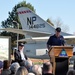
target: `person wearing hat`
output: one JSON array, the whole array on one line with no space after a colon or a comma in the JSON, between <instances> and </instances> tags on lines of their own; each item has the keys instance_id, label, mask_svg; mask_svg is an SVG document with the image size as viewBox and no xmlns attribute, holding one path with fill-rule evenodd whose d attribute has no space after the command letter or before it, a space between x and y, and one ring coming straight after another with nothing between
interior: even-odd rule
<instances>
[{"instance_id":1,"label":"person wearing hat","mask_svg":"<svg viewBox=\"0 0 75 75\"><path fill-rule=\"evenodd\" d=\"M59 27L58 26L55 30L55 34L51 36L50 37L47 42L47 46L48 50L52 47L50 46L63 46L65 42L64 43L64 39L62 35L60 35L61 31L61 28Z\"/></svg>"},{"instance_id":2,"label":"person wearing hat","mask_svg":"<svg viewBox=\"0 0 75 75\"><path fill-rule=\"evenodd\" d=\"M26 59L27 61L28 57L26 56L27 55L23 53L24 48L24 44L23 43L19 43L18 50L15 50L14 54L15 62L17 62L21 65L19 66L23 66L25 62Z\"/></svg>"}]
</instances>

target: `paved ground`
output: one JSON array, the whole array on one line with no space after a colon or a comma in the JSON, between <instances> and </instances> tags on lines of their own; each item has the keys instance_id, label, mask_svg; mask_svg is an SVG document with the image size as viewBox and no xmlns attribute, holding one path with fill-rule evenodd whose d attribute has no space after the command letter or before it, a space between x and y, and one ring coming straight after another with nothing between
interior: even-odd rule
<instances>
[{"instance_id":1,"label":"paved ground","mask_svg":"<svg viewBox=\"0 0 75 75\"><path fill-rule=\"evenodd\" d=\"M49 59L42 59L44 60L40 59L31 59L33 63L37 63L37 62L39 63L43 63L49 61Z\"/></svg>"}]
</instances>

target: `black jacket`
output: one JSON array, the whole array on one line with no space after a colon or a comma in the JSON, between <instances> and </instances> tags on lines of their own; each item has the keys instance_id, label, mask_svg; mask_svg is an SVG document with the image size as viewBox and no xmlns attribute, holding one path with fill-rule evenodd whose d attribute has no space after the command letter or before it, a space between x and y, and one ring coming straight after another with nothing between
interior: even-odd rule
<instances>
[{"instance_id":1,"label":"black jacket","mask_svg":"<svg viewBox=\"0 0 75 75\"><path fill-rule=\"evenodd\" d=\"M14 54L15 62L18 62L21 66L21 62L22 63L25 61L21 59L21 55L19 50L15 50ZM26 60L29 58L24 54Z\"/></svg>"}]
</instances>

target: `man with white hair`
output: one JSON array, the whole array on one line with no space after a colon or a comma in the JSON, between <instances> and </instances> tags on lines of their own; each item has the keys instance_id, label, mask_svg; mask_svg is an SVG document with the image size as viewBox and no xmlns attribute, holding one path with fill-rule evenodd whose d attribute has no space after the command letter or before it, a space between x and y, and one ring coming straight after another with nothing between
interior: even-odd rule
<instances>
[{"instance_id":1,"label":"man with white hair","mask_svg":"<svg viewBox=\"0 0 75 75\"><path fill-rule=\"evenodd\" d=\"M32 61L29 59L27 60L25 60L25 66L27 69L29 71L33 65Z\"/></svg>"},{"instance_id":2,"label":"man with white hair","mask_svg":"<svg viewBox=\"0 0 75 75\"><path fill-rule=\"evenodd\" d=\"M33 73L28 73L28 75L36 75Z\"/></svg>"},{"instance_id":3,"label":"man with white hair","mask_svg":"<svg viewBox=\"0 0 75 75\"><path fill-rule=\"evenodd\" d=\"M32 72L36 75L42 75L42 68L38 65L33 65L32 70Z\"/></svg>"},{"instance_id":4,"label":"man with white hair","mask_svg":"<svg viewBox=\"0 0 75 75\"><path fill-rule=\"evenodd\" d=\"M15 74L20 66L19 63L15 62L13 63L12 63L10 67L11 73L11 75L15 75Z\"/></svg>"}]
</instances>

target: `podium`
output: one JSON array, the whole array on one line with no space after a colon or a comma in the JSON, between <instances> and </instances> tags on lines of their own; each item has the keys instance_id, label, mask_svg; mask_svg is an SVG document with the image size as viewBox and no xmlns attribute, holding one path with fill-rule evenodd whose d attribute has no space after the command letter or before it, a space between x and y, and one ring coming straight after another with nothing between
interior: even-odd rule
<instances>
[{"instance_id":1,"label":"podium","mask_svg":"<svg viewBox=\"0 0 75 75\"><path fill-rule=\"evenodd\" d=\"M52 63L53 67L53 74L56 75L66 75L67 72L69 67L69 57L73 56L73 47L67 46L52 46L50 50L49 49L50 62Z\"/></svg>"}]
</instances>

